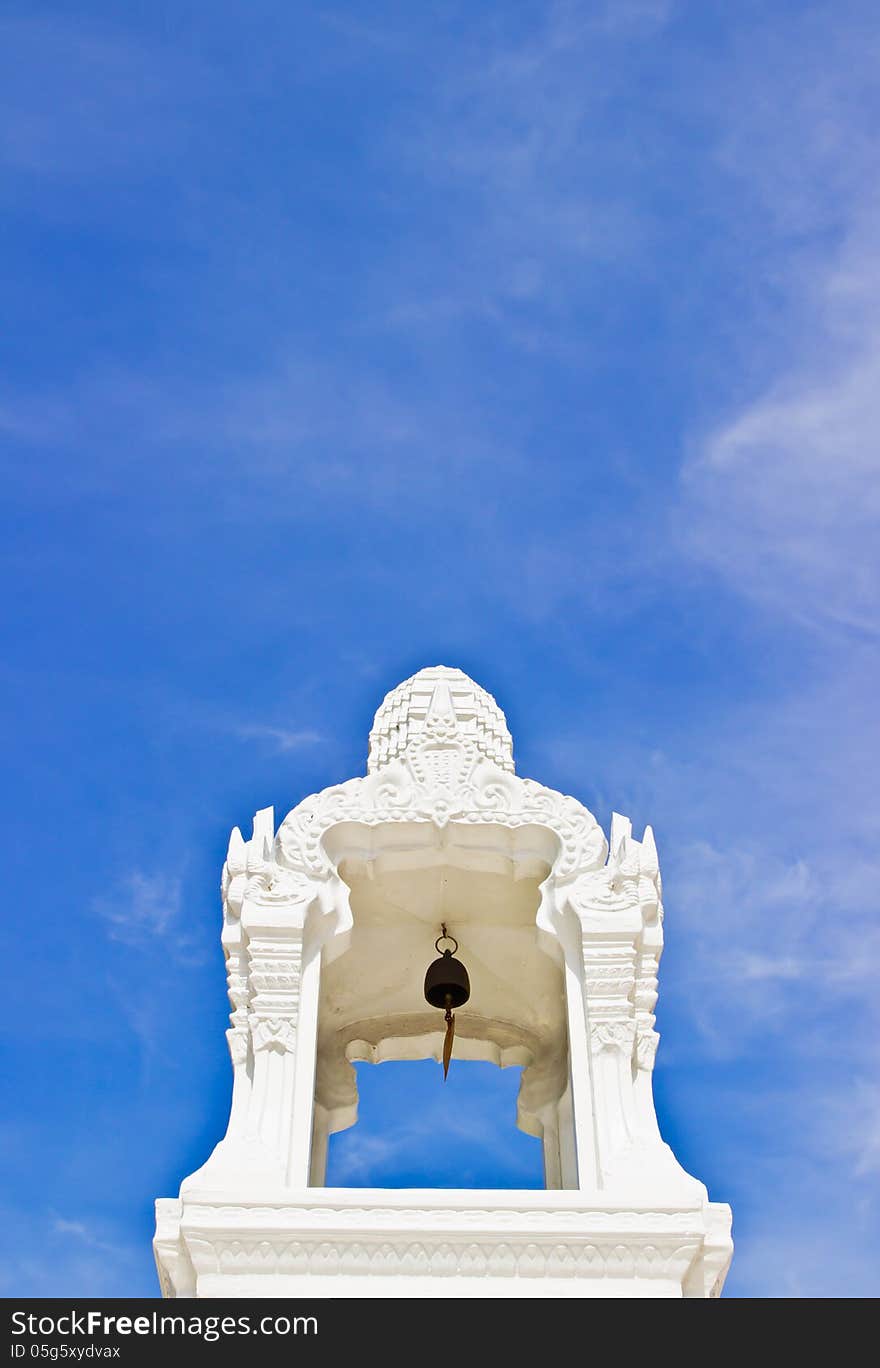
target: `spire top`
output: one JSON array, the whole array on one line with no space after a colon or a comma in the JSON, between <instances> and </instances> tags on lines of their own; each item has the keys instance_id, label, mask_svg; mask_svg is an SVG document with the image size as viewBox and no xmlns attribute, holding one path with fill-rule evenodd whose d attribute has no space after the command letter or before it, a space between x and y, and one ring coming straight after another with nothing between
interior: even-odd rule
<instances>
[{"instance_id":1,"label":"spire top","mask_svg":"<svg viewBox=\"0 0 880 1368\"><path fill-rule=\"evenodd\" d=\"M424 668L388 693L376 713L370 736L368 770L373 773L407 752L410 748L431 736L449 738L454 735L475 742L478 751L506 771L514 773L513 744L504 715L494 698L460 669L438 665Z\"/></svg>"}]
</instances>

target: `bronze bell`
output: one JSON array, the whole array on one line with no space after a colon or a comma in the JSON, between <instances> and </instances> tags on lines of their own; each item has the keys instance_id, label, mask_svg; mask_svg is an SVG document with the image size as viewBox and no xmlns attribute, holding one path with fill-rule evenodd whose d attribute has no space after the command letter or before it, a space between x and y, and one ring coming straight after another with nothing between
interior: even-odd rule
<instances>
[{"instance_id":1,"label":"bronze bell","mask_svg":"<svg viewBox=\"0 0 880 1368\"><path fill-rule=\"evenodd\" d=\"M445 924L442 924L442 933L435 943L439 958L430 964L426 973L424 987L425 998L431 1006L444 1010L447 1028L443 1051L444 1081L448 1073L454 1035L454 1019L451 1009L463 1006L470 998L470 983L467 971L462 962L454 957L459 947L455 938L448 935ZM444 940L450 940L455 949L440 951L440 943Z\"/></svg>"},{"instance_id":2,"label":"bronze bell","mask_svg":"<svg viewBox=\"0 0 880 1368\"><path fill-rule=\"evenodd\" d=\"M425 978L424 991L426 999L431 1006L442 1009L449 1007L456 1008L464 1005L470 997L470 985L468 973L462 962L454 957L454 951L447 949L429 965ZM440 940L451 939L457 952L458 944L453 938L447 936L444 927L444 934L434 943L439 952Z\"/></svg>"}]
</instances>

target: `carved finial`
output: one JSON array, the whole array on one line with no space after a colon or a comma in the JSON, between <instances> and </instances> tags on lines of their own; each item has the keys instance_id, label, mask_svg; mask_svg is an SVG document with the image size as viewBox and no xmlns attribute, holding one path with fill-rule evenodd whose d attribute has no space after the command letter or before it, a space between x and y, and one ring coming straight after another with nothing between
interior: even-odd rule
<instances>
[{"instance_id":1,"label":"carved finial","mask_svg":"<svg viewBox=\"0 0 880 1368\"><path fill-rule=\"evenodd\" d=\"M640 851L640 873L654 880L659 872L659 863L655 840L652 828L649 824L645 829Z\"/></svg>"},{"instance_id":2,"label":"carved finial","mask_svg":"<svg viewBox=\"0 0 880 1368\"><path fill-rule=\"evenodd\" d=\"M450 732L456 730L457 720L455 710L448 683L442 679L435 684L426 715L425 724L427 730L432 731Z\"/></svg>"},{"instance_id":3,"label":"carved finial","mask_svg":"<svg viewBox=\"0 0 880 1368\"><path fill-rule=\"evenodd\" d=\"M632 824L630 819L614 811L612 815L610 846L610 859L617 860L622 854L621 847L625 838L632 835Z\"/></svg>"},{"instance_id":4,"label":"carved finial","mask_svg":"<svg viewBox=\"0 0 880 1368\"><path fill-rule=\"evenodd\" d=\"M256 812L253 819L253 841L257 843L257 849L261 849L264 840L268 838L270 842L274 842L274 808L270 806Z\"/></svg>"},{"instance_id":5,"label":"carved finial","mask_svg":"<svg viewBox=\"0 0 880 1368\"><path fill-rule=\"evenodd\" d=\"M234 875L245 871L247 862L247 846L240 830L236 825L230 835L226 859L226 863L230 874Z\"/></svg>"}]
</instances>

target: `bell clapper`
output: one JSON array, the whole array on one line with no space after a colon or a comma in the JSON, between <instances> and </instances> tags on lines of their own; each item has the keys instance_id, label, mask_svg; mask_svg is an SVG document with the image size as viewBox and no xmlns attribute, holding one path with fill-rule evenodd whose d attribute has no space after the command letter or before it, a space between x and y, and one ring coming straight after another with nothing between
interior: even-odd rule
<instances>
[{"instance_id":1,"label":"bell clapper","mask_svg":"<svg viewBox=\"0 0 880 1368\"><path fill-rule=\"evenodd\" d=\"M447 1027L443 1050L444 1083L447 1077L452 1054L455 1026L455 1018L451 1010L451 994L446 994L446 1002L445 1019Z\"/></svg>"}]
</instances>

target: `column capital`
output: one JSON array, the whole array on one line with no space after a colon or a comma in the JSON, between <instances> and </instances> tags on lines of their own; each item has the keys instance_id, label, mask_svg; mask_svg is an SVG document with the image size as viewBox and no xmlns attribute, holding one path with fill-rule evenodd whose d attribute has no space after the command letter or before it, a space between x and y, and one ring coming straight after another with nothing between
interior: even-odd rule
<instances>
[{"instance_id":1,"label":"column capital","mask_svg":"<svg viewBox=\"0 0 880 1368\"><path fill-rule=\"evenodd\" d=\"M590 1023L590 1042L594 1053L606 1049L615 1049L621 1051L627 1058L631 1056L635 1041L635 1021L623 1019L615 1020L611 1019Z\"/></svg>"},{"instance_id":2,"label":"column capital","mask_svg":"<svg viewBox=\"0 0 880 1368\"><path fill-rule=\"evenodd\" d=\"M636 1056L639 1069L650 1072L653 1068L660 1038L659 1033L650 1026L644 1027L640 1024L637 1032L636 1047Z\"/></svg>"},{"instance_id":3,"label":"column capital","mask_svg":"<svg viewBox=\"0 0 880 1368\"><path fill-rule=\"evenodd\" d=\"M264 1017L253 1014L249 1020L254 1052L257 1053L263 1050L274 1049L282 1053L292 1053L296 1046L296 1014L284 1017Z\"/></svg>"},{"instance_id":4,"label":"column capital","mask_svg":"<svg viewBox=\"0 0 880 1368\"><path fill-rule=\"evenodd\" d=\"M233 1067L246 1063L249 1040L249 1031L248 1027L237 1026L226 1031L226 1036Z\"/></svg>"}]
</instances>

